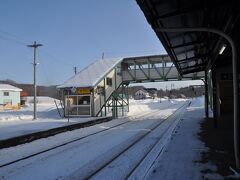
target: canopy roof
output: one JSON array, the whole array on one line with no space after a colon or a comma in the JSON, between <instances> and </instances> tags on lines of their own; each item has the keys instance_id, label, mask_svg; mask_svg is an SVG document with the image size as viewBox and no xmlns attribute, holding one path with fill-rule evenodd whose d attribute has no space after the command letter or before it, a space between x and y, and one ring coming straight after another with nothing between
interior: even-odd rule
<instances>
[{"instance_id":1,"label":"canopy roof","mask_svg":"<svg viewBox=\"0 0 240 180\"><path fill-rule=\"evenodd\" d=\"M118 64L124 59L121 58L118 58L114 59L107 59L99 60L91 64L69 79L63 84L57 87L60 88L81 87L92 87L96 86L98 82L102 79Z\"/></svg>"},{"instance_id":2,"label":"canopy roof","mask_svg":"<svg viewBox=\"0 0 240 180\"><path fill-rule=\"evenodd\" d=\"M227 44L227 48L222 56L227 54L230 48L230 47L224 39L212 33L206 32L160 32L159 29L164 28L187 28L200 27L217 29L224 32L232 37L234 40L239 39L240 19L240 7L237 0L137 0L137 1L147 20L165 48L179 72L182 75L194 72L202 71L210 68L216 58L220 58L218 54L223 44ZM228 56L232 54L229 52Z\"/></svg>"}]
</instances>

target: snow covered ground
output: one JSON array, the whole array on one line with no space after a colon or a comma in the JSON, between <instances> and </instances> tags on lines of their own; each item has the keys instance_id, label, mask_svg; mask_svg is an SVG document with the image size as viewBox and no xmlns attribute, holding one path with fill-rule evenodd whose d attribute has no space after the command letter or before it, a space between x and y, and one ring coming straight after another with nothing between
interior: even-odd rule
<instances>
[{"instance_id":1,"label":"snow covered ground","mask_svg":"<svg viewBox=\"0 0 240 180\"><path fill-rule=\"evenodd\" d=\"M88 118L71 118L69 124L67 118L63 118L59 116L55 103L53 98L45 97L38 97L37 112L37 119L33 121L33 104L29 102L33 101L32 100L32 97L28 97L27 103L25 107L23 107L19 110L16 110L0 111L0 140L31 133L45 130L53 128L67 125L80 122L84 122L92 120L97 118L92 117ZM56 102L59 103L59 101Z\"/></svg>"},{"instance_id":2,"label":"snow covered ground","mask_svg":"<svg viewBox=\"0 0 240 180\"><path fill-rule=\"evenodd\" d=\"M183 108L178 113L183 113L187 105L186 100L174 100L170 101L166 100L161 103L157 100L143 100L138 102L132 101L131 103L129 117L123 117L112 121L81 129L59 134L51 137L34 141L30 143L0 150L0 179L80 179L88 177L99 168L105 167L100 174L96 172L92 178L101 179L120 179L133 171L133 169L152 148L160 142L166 133L173 130L172 125L180 119L171 116L179 107ZM24 160L18 160L32 155L38 153L40 154ZM20 161L3 167L3 165L13 161ZM64 143L67 144L63 146L58 146ZM45 152L46 150L52 148L52 150ZM72 141L71 144L66 142Z\"/></svg>"},{"instance_id":3,"label":"snow covered ground","mask_svg":"<svg viewBox=\"0 0 240 180\"><path fill-rule=\"evenodd\" d=\"M13 111L14 110L4 111L0 111L0 140L22 135L32 133L49 129L53 128L67 125L75 123L84 122L97 119L93 117L87 118L70 118L70 124L67 118L61 118L58 113L53 99L48 97L38 97L37 112L37 120L33 120L33 105L31 102L33 97L29 97L27 101L27 105L19 110ZM139 112L144 113L150 113L155 110L169 107L171 104L175 104L179 101L187 101L184 99L178 99L169 101L162 98L161 102L160 104L159 99L151 100L153 99L140 100L138 101L130 100L130 112L126 114L131 120L139 116Z\"/></svg>"},{"instance_id":4,"label":"snow covered ground","mask_svg":"<svg viewBox=\"0 0 240 180\"><path fill-rule=\"evenodd\" d=\"M162 99L160 104L159 99L151 100L130 100L130 111L127 116L104 123L81 129L67 132L14 147L2 149L0 151L0 179L83 179L91 177L91 179L125 179L126 177L130 179L162 179L166 180L179 179L224 179L219 174L203 174L201 171L207 168L213 170L217 167L211 164L202 164L198 162L201 160L201 153L207 150L203 143L198 138L198 133L200 130L200 123L204 117L204 98L202 97L191 100L191 105L187 107L188 101L183 99L176 99L172 100ZM0 123L9 125L5 130L0 128L0 134L4 135L4 131L14 135L14 128L8 128L21 126L17 131L23 128L25 124L31 124L30 128L37 129L42 123L49 127L52 122L52 127L63 125L67 121L57 117L57 113L51 113L57 109L52 105L48 104L43 106L38 120L34 122L30 120L3 121ZM24 110L21 110L24 116ZM28 106L25 110L27 109L32 106ZM7 116L8 111L4 116Z\"/></svg>"}]
</instances>

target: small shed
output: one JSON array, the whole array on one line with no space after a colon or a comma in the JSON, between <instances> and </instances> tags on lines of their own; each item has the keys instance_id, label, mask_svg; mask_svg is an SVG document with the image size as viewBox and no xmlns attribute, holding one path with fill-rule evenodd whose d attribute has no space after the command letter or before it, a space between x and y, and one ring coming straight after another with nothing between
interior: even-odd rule
<instances>
[{"instance_id":1,"label":"small shed","mask_svg":"<svg viewBox=\"0 0 240 180\"><path fill-rule=\"evenodd\" d=\"M21 89L16 87L8 84L0 84L0 109L19 109L20 107L20 92L23 90Z\"/></svg>"},{"instance_id":2,"label":"small shed","mask_svg":"<svg viewBox=\"0 0 240 180\"><path fill-rule=\"evenodd\" d=\"M145 89L141 89L139 90L135 93L134 98L136 100L149 98L150 97L148 91L145 90Z\"/></svg>"}]
</instances>

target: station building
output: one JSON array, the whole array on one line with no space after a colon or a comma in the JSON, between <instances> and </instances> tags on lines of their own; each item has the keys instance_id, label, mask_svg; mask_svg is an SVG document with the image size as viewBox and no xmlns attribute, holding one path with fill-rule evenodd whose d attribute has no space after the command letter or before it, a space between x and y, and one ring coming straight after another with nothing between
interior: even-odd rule
<instances>
[{"instance_id":1,"label":"station building","mask_svg":"<svg viewBox=\"0 0 240 180\"><path fill-rule=\"evenodd\" d=\"M99 60L90 65L72 77L63 84L58 87L61 92L64 104L64 112L65 116L75 117L78 116L84 117L91 116L98 116L99 112L103 113L102 110L106 113L106 108L102 109L105 102L109 99L112 94L120 85L122 81L122 78L119 71L121 59L111 59L105 60Z\"/></svg>"}]
</instances>

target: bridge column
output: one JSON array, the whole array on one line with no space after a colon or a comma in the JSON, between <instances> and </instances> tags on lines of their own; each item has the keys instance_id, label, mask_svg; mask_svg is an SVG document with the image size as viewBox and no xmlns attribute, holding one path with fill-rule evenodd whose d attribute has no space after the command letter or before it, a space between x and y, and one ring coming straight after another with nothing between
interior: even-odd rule
<instances>
[{"instance_id":1,"label":"bridge column","mask_svg":"<svg viewBox=\"0 0 240 180\"><path fill-rule=\"evenodd\" d=\"M208 110L209 106L208 95L208 73L209 72L205 71L205 117L208 118L209 118L209 114Z\"/></svg>"},{"instance_id":2,"label":"bridge column","mask_svg":"<svg viewBox=\"0 0 240 180\"><path fill-rule=\"evenodd\" d=\"M107 103L106 98L106 78L104 78L104 106L105 116L105 118L107 114L106 110L107 112L106 107L106 101Z\"/></svg>"},{"instance_id":3,"label":"bridge column","mask_svg":"<svg viewBox=\"0 0 240 180\"><path fill-rule=\"evenodd\" d=\"M216 77L216 72L215 68L216 67L212 68L212 83L213 93L212 91L213 95L213 113L214 127L216 128L218 127L218 123L217 116L218 118L217 103L217 92Z\"/></svg>"}]
</instances>

